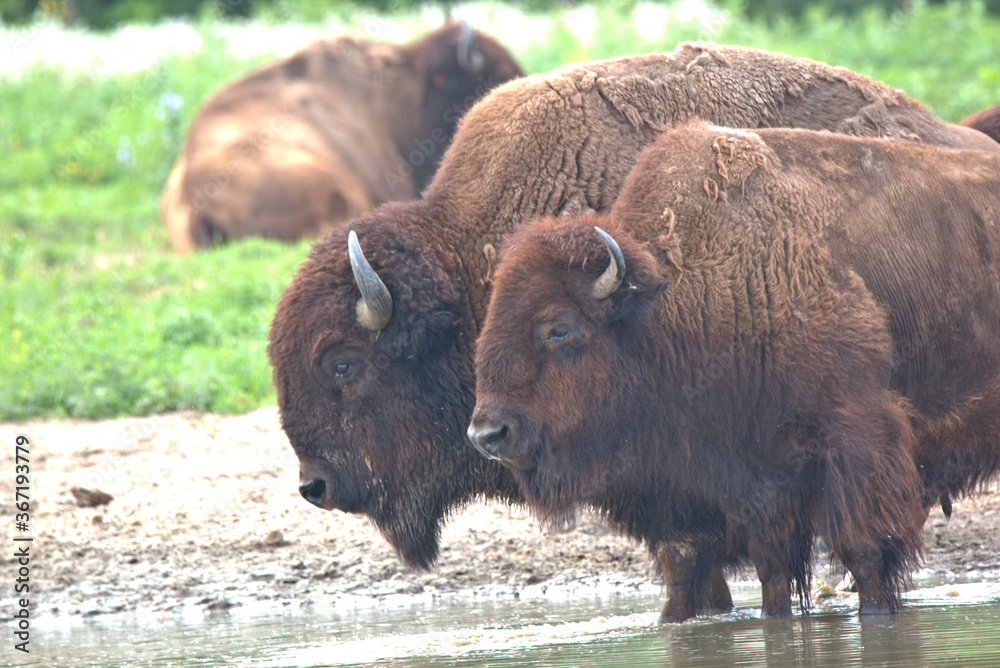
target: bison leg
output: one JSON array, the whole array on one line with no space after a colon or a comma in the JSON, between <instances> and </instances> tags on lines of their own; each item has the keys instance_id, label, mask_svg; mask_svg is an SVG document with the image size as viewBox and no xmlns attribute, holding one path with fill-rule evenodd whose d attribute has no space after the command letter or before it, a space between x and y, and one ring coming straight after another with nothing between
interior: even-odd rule
<instances>
[{"instance_id":1,"label":"bison leg","mask_svg":"<svg viewBox=\"0 0 1000 668\"><path fill-rule=\"evenodd\" d=\"M840 583L834 588L838 591L854 593L860 593L858 583L853 573L849 569ZM948 508L943 512L950 517L950 500L946 492L938 499L934 499L933 502L941 501L942 508ZM926 502L923 506L923 522L925 524L930 512L931 505ZM862 603L861 610L861 614L879 613L878 610L866 612ZM886 612L892 612L891 608L883 611ZM870 597L866 593L866 599ZM858 568L863 568L859 564Z\"/></svg>"},{"instance_id":2,"label":"bison leg","mask_svg":"<svg viewBox=\"0 0 1000 668\"><path fill-rule=\"evenodd\" d=\"M766 619L792 616L791 605L791 589L792 575L791 571L777 555L775 551L757 541L751 540L749 545L750 557L761 583L762 597L762 617Z\"/></svg>"},{"instance_id":3,"label":"bison leg","mask_svg":"<svg viewBox=\"0 0 1000 668\"><path fill-rule=\"evenodd\" d=\"M665 543L657 546L655 555L666 584L668 598L659 618L658 623L680 623L704 611L719 612L729 612L733 606L732 598L727 584L721 563L707 555L707 551L699 551L695 546L688 543Z\"/></svg>"},{"instance_id":4,"label":"bison leg","mask_svg":"<svg viewBox=\"0 0 1000 668\"><path fill-rule=\"evenodd\" d=\"M712 565L711 573L710 573L707 592L707 599L708 609L714 613L731 612L735 606L721 564L716 563Z\"/></svg>"},{"instance_id":5,"label":"bison leg","mask_svg":"<svg viewBox=\"0 0 1000 668\"><path fill-rule=\"evenodd\" d=\"M899 559L892 549L880 551L871 550L842 555L845 564L854 577L859 595L859 613L863 615L870 614L887 614L899 612L899 599L897 583L899 564L892 565Z\"/></svg>"},{"instance_id":6,"label":"bison leg","mask_svg":"<svg viewBox=\"0 0 1000 668\"><path fill-rule=\"evenodd\" d=\"M918 563L922 538L922 526L927 515L923 501L923 486L913 461L914 438L906 407L886 393L883 403L848 407L841 414L859 416L857 423L846 422L829 432L830 455L826 468L819 516L825 528L824 533L834 552L855 578L859 595L861 614L884 614L898 612L899 594L911 568Z\"/></svg>"}]
</instances>

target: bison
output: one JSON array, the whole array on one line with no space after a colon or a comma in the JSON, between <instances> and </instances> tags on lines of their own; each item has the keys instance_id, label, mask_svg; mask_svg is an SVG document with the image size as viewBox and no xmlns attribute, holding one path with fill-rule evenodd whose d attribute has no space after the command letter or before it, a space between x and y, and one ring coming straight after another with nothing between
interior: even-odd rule
<instances>
[{"instance_id":1,"label":"bison","mask_svg":"<svg viewBox=\"0 0 1000 668\"><path fill-rule=\"evenodd\" d=\"M790 616L790 582L804 595L812 537L821 534L857 580L861 613L895 612L902 583L920 554L925 488L963 494L1000 471L1000 187L1000 154L951 150L902 142L787 129L732 130L694 123L667 132L642 155L609 214L540 219L510 235L495 270L492 296L476 352L477 404L467 433L479 452L510 467L529 506L543 519L559 519L586 503L635 528L654 550L695 540L726 547L728 558L748 557L762 582L764 616ZM673 517L694 505L704 527L679 527Z\"/></svg>"},{"instance_id":2,"label":"bison","mask_svg":"<svg viewBox=\"0 0 1000 668\"><path fill-rule=\"evenodd\" d=\"M797 125L857 134L898 137L948 146L998 146L978 133L941 122L905 95L847 70L759 50L699 43L681 45L674 53L634 56L577 65L511 82L494 91L465 115L436 175L421 201L385 204L319 241L278 303L268 347L283 427L300 461L300 493L317 507L367 514L408 565L428 568L437 555L441 523L450 511L481 497L518 502L522 497L507 469L474 453L464 435L474 404L473 350L486 309L496 245L517 223L537 215L609 210L638 154L663 130L692 117L738 126ZM686 544L664 547L655 555L668 582L668 619L684 619L700 608L732 606L721 568L731 559L720 553L707 570L692 561L698 553ZM695 570L700 574L697 587L675 586ZM688 516L678 512L676 522L683 524ZM717 540L703 549L717 552Z\"/></svg>"},{"instance_id":3,"label":"bison","mask_svg":"<svg viewBox=\"0 0 1000 668\"><path fill-rule=\"evenodd\" d=\"M1000 141L1000 103L998 105L981 110L972 114L960 122L960 125L974 129L990 137L996 141Z\"/></svg>"},{"instance_id":4,"label":"bison","mask_svg":"<svg viewBox=\"0 0 1000 668\"><path fill-rule=\"evenodd\" d=\"M493 39L473 32L466 23L452 23L405 47L345 38L318 41L294 55L259 70L224 88L203 105L192 122L186 141L161 197L161 213L176 251L183 253L237 237L261 236L287 240L319 235L387 201L411 199L426 185L453 134L459 117L486 90L523 74L506 50Z\"/></svg>"}]
</instances>

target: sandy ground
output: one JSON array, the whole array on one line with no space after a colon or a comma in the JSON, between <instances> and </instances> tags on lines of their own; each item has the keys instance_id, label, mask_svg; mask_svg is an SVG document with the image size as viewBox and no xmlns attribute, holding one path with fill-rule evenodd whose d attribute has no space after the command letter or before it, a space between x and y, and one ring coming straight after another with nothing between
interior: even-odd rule
<instances>
[{"instance_id":1,"label":"sandy ground","mask_svg":"<svg viewBox=\"0 0 1000 668\"><path fill-rule=\"evenodd\" d=\"M421 573L406 570L366 519L337 512L323 513L302 500L297 493L297 461L278 424L276 409L268 408L240 417L185 413L108 421L56 420L0 424L0 435L8 442L5 471L0 478L0 534L5 536L0 568L5 592L17 569L9 536L30 536L32 616L91 616L138 611L224 610L249 604L300 605L306 602L330 603L347 596L382 597L395 594L441 594L482 590L514 592L526 587L632 587L654 582L653 568L643 548L608 531L599 521L584 514L574 529L556 534L544 534L523 508L479 503L456 515L444 530L441 558L433 572ZM1000 580L1000 492L995 485L988 493L957 501L951 521L935 509L926 526L925 568L916 579ZM28 435L32 485L29 534L15 530L13 441L18 434ZM73 487L106 492L113 500L97 507L79 507Z\"/></svg>"}]
</instances>

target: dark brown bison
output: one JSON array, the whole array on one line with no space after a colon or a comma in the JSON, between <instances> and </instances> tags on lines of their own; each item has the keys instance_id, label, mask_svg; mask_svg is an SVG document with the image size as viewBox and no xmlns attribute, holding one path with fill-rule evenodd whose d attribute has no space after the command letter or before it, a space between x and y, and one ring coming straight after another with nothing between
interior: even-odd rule
<instances>
[{"instance_id":1,"label":"dark brown bison","mask_svg":"<svg viewBox=\"0 0 1000 668\"><path fill-rule=\"evenodd\" d=\"M200 108L161 198L161 213L176 250L183 253L234 237L261 236L288 240L319 235L387 201L411 199L428 183L464 111L488 89L523 74L502 45L460 23L447 25L408 47L350 39L320 40L292 56L257 71L221 90Z\"/></svg>"},{"instance_id":2,"label":"dark brown bison","mask_svg":"<svg viewBox=\"0 0 1000 668\"><path fill-rule=\"evenodd\" d=\"M981 110L972 114L960 122L960 125L974 129L990 137L996 141L1000 141L1000 103L998 105Z\"/></svg>"},{"instance_id":3,"label":"dark brown bison","mask_svg":"<svg viewBox=\"0 0 1000 668\"><path fill-rule=\"evenodd\" d=\"M861 613L896 612L901 584L919 556L925 489L963 493L1000 471L1000 175L1000 155L796 130L728 130L696 123L667 132L640 159L610 214L540 219L509 236L494 275L494 290L476 353L477 405L468 431L480 452L511 467L527 502L543 519L560 518L587 503L634 527L653 548L699 540L730 558L749 557L762 583L764 616L790 615L790 581L804 594L813 535L822 535L858 582ZM678 525L672 517L694 506L703 528Z\"/></svg>"},{"instance_id":4,"label":"dark brown bison","mask_svg":"<svg viewBox=\"0 0 1000 668\"><path fill-rule=\"evenodd\" d=\"M858 134L901 137L948 146L994 144L980 134L936 120L927 109L896 91L849 71L801 59L739 47L685 43L672 54L636 56L572 66L503 85L468 112L422 201L386 204L350 224L358 239L349 258L347 226L318 242L279 302L270 333L269 351L283 426L301 463L301 494L315 506L367 514L408 564L428 567L436 557L441 523L449 511L478 498L521 499L511 476L502 466L478 456L468 445L464 433L474 404L473 349L486 308L496 245L517 223L536 215L610 209L637 156L662 130L693 116L738 126L800 125ZM664 547L655 554L669 586L668 618L684 619L703 607L727 607L732 603L722 572L726 554L702 564L690 561L698 553L686 545ZM682 584L692 572L700 573L697 586ZM641 535L641 527L623 527L627 532ZM676 523L690 521L678 511ZM717 540L704 549L717 550Z\"/></svg>"}]
</instances>

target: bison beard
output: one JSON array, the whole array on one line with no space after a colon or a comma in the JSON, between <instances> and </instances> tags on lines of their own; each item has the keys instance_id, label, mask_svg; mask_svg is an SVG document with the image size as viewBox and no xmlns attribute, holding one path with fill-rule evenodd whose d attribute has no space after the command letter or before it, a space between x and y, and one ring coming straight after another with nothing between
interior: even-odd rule
<instances>
[{"instance_id":1,"label":"bison beard","mask_svg":"<svg viewBox=\"0 0 1000 668\"><path fill-rule=\"evenodd\" d=\"M750 560L762 583L764 616L788 615L791 583L805 604L812 536L822 535L858 581L861 613L896 612L902 585L919 558L924 508L944 492L963 493L1000 471L1000 382L1000 355L991 341L1000 326L1000 220L1000 162L995 154L955 153L884 140L863 140L795 130L733 131L692 124L666 133L639 161L610 215L541 220L524 226L506 241L495 276L493 296L477 349L477 405L468 432L477 449L511 467L530 506L541 518L561 518L581 503L599 507L616 523L646 540L655 556L700 537L708 560ZM610 256L593 226L610 231L629 267L620 287L603 300L592 289ZM685 535L679 508L700 508L705 524ZM942 334L917 338L913 350L902 356L901 347L933 322ZM944 471L952 475L944 487L930 482ZM706 568L692 576L710 583Z\"/></svg>"},{"instance_id":2,"label":"bison beard","mask_svg":"<svg viewBox=\"0 0 1000 668\"><path fill-rule=\"evenodd\" d=\"M392 495L383 492L376 497L383 501L370 513L371 519L387 542L394 547L400 559L409 567L425 571L430 570L438 555L442 520L446 510L438 499L431 495L421 495L416 498L395 499ZM409 511L406 515L399 515L400 508Z\"/></svg>"}]
</instances>

